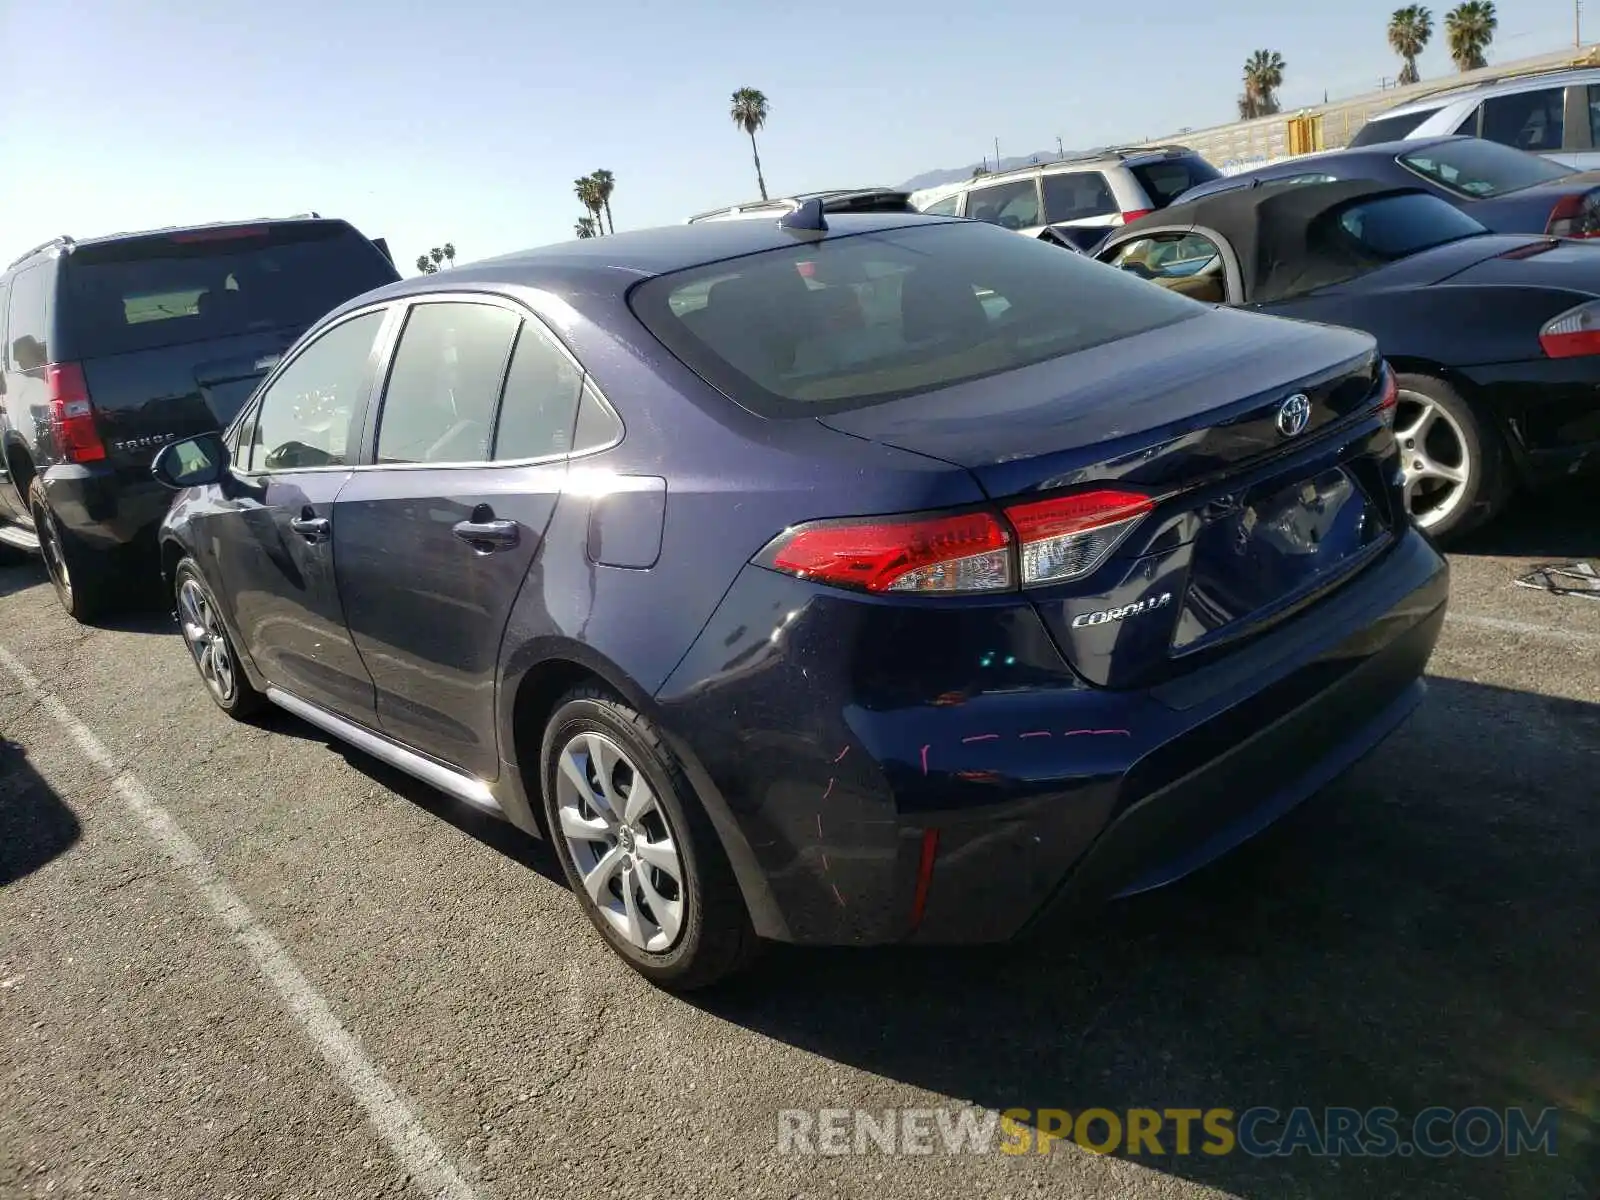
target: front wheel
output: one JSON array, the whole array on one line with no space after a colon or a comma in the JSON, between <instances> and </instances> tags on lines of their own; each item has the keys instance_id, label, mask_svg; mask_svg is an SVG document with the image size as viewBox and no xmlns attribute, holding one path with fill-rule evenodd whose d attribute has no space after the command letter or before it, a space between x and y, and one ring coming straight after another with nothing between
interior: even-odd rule
<instances>
[{"instance_id":1,"label":"front wheel","mask_svg":"<svg viewBox=\"0 0 1600 1200\"><path fill-rule=\"evenodd\" d=\"M746 966L757 945L741 895L717 836L674 755L647 719L604 691L585 687L565 696L546 727L541 752L544 812L557 855L578 902L612 949L640 974L662 988L683 992L713 984Z\"/></svg>"},{"instance_id":2,"label":"front wheel","mask_svg":"<svg viewBox=\"0 0 1600 1200\"><path fill-rule=\"evenodd\" d=\"M1394 434L1400 450L1406 504L1415 523L1438 540L1458 536L1494 517L1503 507L1511 489L1504 446L1496 430L1449 384L1430 375L1397 374L1398 401Z\"/></svg>"},{"instance_id":3,"label":"front wheel","mask_svg":"<svg viewBox=\"0 0 1600 1200\"><path fill-rule=\"evenodd\" d=\"M209 694L218 707L231 716L243 720L264 708L265 698L250 682L244 672L215 600L195 561L185 556L174 571L174 587L180 631Z\"/></svg>"}]
</instances>

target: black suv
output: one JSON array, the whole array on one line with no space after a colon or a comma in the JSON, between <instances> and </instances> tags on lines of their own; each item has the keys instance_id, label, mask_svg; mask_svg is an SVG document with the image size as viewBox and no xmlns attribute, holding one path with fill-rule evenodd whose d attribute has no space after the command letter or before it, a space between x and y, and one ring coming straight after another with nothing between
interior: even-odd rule
<instances>
[{"instance_id":1,"label":"black suv","mask_svg":"<svg viewBox=\"0 0 1600 1200\"><path fill-rule=\"evenodd\" d=\"M164 444L226 425L288 346L316 319L351 297L399 278L385 246L362 235L347 222L315 216L186 227L81 240L59 237L21 256L0 275L0 549L41 552L62 605L79 621L106 612L126 586L127 574L155 562L155 531L171 497L150 475L150 461Z\"/></svg>"}]
</instances>

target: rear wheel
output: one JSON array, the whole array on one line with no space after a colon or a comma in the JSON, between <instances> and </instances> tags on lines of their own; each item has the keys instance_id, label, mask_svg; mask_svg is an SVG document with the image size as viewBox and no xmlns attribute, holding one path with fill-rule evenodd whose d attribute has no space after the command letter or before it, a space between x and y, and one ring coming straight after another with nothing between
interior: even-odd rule
<instances>
[{"instance_id":1,"label":"rear wheel","mask_svg":"<svg viewBox=\"0 0 1600 1200\"><path fill-rule=\"evenodd\" d=\"M587 687L568 694L558 706L545 731L541 753L544 810L554 846L577 901L613 950L640 974L662 988L685 991L710 985L744 967L758 946L741 895L715 833L675 757L647 719L604 691Z\"/></svg>"},{"instance_id":2,"label":"rear wheel","mask_svg":"<svg viewBox=\"0 0 1600 1200\"><path fill-rule=\"evenodd\" d=\"M1397 374L1398 400L1394 433L1400 449L1406 504L1416 524L1438 540L1460 535L1490 519L1502 509L1509 494L1509 478L1504 447L1496 431L1450 385L1434 377L1415 374Z\"/></svg>"},{"instance_id":3,"label":"rear wheel","mask_svg":"<svg viewBox=\"0 0 1600 1200\"><path fill-rule=\"evenodd\" d=\"M58 599L65 610L79 622L87 622L110 611L114 601L112 564L107 556L96 553L56 519L42 482L36 478L30 486L29 502L42 557Z\"/></svg>"},{"instance_id":4,"label":"rear wheel","mask_svg":"<svg viewBox=\"0 0 1600 1200\"><path fill-rule=\"evenodd\" d=\"M239 720L261 711L266 699L253 686L244 672L215 600L194 559L186 557L179 562L174 574L174 588L181 633L211 698L223 711Z\"/></svg>"}]
</instances>

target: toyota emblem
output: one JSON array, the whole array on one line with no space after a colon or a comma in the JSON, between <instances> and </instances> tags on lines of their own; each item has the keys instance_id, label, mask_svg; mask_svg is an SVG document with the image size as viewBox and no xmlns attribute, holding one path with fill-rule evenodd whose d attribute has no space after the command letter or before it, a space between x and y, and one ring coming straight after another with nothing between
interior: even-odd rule
<instances>
[{"instance_id":1,"label":"toyota emblem","mask_svg":"<svg viewBox=\"0 0 1600 1200\"><path fill-rule=\"evenodd\" d=\"M1277 430L1286 438L1293 438L1304 432L1310 422L1311 410L1311 400L1305 393L1297 393L1285 399L1279 407L1276 418Z\"/></svg>"}]
</instances>

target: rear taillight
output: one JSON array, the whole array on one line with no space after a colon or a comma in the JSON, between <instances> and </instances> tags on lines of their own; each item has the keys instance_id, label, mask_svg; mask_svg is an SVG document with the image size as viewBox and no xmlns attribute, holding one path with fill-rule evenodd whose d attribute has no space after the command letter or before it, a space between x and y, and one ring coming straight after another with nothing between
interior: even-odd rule
<instances>
[{"instance_id":1,"label":"rear taillight","mask_svg":"<svg viewBox=\"0 0 1600 1200\"><path fill-rule=\"evenodd\" d=\"M1006 507L1005 514L1017 531L1020 550L1020 577L1024 586L1068 581L1092 572L1154 505L1149 495L1115 490L1098 490Z\"/></svg>"},{"instance_id":2,"label":"rear taillight","mask_svg":"<svg viewBox=\"0 0 1600 1200\"><path fill-rule=\"evenodd\" d=\"M1007 591L1014 588L1065 582L1082 577L1097 568L1155 503L1142 493L1105 489L1010 505L1004 509L1005 520L986 510L901 517L818 521L794 527L781 535L754 560L757 564L814 581L876 593L961 594Z\"/></svg>"},{"instance_id":3,"label":"rear taillight","mask_svg":"<svg viewBox=\"0 0 1600 1200\"><path fill-rule=\"evenodd\" d=\"M1126 210L1120 214L1122 224L1126 225L1149 215L1156 210L1153 209Z\"/></svg>"},{"instance_id":4,"label":"rear taillight","mask_svg":"<svg viewBox=\"0 0 1600 1200\"><path fill-rule=\"evenodd\" d=\"M51 421L60 453L68 462L83 463L101 461L106 458L106 451L98 430L85 378L80 366L74 363L50 364L44 369Z\"/></svg>"},{"instance_id":5,"label":"rear taillight","mask_svg":"<svg viewBox=\"0 0 1600 1200\"><path fill-rule=\"evenodd\" d=\"M1588 302L1560 314L1544 325L1539 336L1541 347L1549 358L1569 358L1600 354L1600 302Z\"/></svg>"},{"instance_id":6,"label":"rear taillight","mask_svg":"<svg viewBox=\"0 0 1600 1200\"><path fill-rule=\"evenodd\" d=\"M1385 422L1392 427L1397 413L1398 397L1397 379L1392 369L1386 362L1381 368L1381 389L1378 410Z\"/></svg>"},{"instance_id":7,"label":"rear taillight","mask_svg":"<svg viewBox=\"0 0 1600 1200\"><path fill-rule=\"evenodd\" d=\"M1590 238L1600 236L1600 211L1597 211L1594 191L1583 194L1562 197L1554 207L1547 223L1546 233L1552 236L1572 238Z\"/></svg>"},{"instance_id":8,"label":"rear taillight","mask_svg":"<svg viewBox=\"0 0 1600 1200\"><path fill-rule=\"evenodd\" d=\"M938 593L1004 591L1016 585L1010 534L995 516L983 510L954 515L817 522L799 526L785 533L757 559L760 564L807 579L879 593Z\"/></svg>"}]
</instances>

